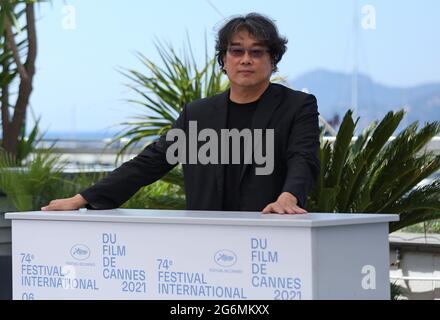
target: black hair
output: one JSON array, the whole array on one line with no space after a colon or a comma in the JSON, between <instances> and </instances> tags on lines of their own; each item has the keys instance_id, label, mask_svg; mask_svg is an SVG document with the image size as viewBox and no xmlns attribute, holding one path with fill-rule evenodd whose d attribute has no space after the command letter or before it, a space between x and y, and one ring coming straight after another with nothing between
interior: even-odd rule
<instances>
[{"instance_id":1,"label":"black hair","mask_svg":"<svg viewBox=\"0 0 440 320\"><path fill-rule=\"evenodd\" d=\"M286 38L279 35L278 30L274 22L270 19L258 13L251 13L244 16L237 16L232 18L222 26L218 33L216 41L216 59L224 73L224 63L223 59L233 36L239 31L246 30L259 41L268 48L273 65L273 72L277 71L277 65L287 49L286 45L288 41Z\"/></svg>"}]
</instances>

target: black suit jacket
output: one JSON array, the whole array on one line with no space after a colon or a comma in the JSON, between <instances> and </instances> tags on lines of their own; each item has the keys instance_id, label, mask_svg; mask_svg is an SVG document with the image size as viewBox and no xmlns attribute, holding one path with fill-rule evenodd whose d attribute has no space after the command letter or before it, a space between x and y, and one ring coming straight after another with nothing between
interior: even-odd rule
<instances>
[{"instance_id":1,"label":"black suit jacket","mask_svg":"<svg viewBox=\"0 0 440 320\"><path fill-rule=\"evenodd\" d=\"M256 175L254 164L243 165L240 180L240 210L245 211L260 211L268 204L275 201L282 192L287 191L296 196L301 207L305 207L307 195L319 173L320 167L318 154L320 134L316 98L312 95L293 90L279 84L271 84L260 99L252 121L252 129L274 129L274 143L275 159L273 172L269 175ZM166 150L173 142L166 141L163 135L158 141L149 145L136 157L125 163L99 182L81 193L93 209L107 209L119 207L126 201L140 188L156 181L174 167L166 161ZM183 164L187 210L222 210L224 186L224 165L218 164ZM207 128L215 129L219 134L221 129L226 129L229 90L221 94L195 101L185 106L174 126L188 132L188 121L197 121L198 131Z\"/></svg>"}]
</instances>

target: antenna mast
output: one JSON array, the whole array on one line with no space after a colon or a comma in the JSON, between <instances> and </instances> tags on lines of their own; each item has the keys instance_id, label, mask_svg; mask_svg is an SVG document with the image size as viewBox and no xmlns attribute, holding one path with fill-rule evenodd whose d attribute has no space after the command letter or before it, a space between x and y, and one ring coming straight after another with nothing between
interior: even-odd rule
<instances>
[{"instance_id":1,"label":"antenna mast","mask_svg":"<svg viewBox=\"0 0 440 320\"><path fill-rule=\"evenodd\" d=\"M358 84L359 60L358 62L359 56L359 25L358 4L358 0L353 0L353 31L354 39L353 58L352 81L351 103L354 115L357 115L358 107Z\"/></svg>"}]
</instances>

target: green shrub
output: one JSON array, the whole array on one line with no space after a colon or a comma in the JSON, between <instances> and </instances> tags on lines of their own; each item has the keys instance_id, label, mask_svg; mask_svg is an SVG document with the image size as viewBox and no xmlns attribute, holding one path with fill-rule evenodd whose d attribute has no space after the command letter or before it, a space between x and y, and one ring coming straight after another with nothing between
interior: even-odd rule
<instances>
[{"instance_id":1,"label":"green shrub","mask_svg":"<svg viewBox=\"0 0 440 320\"><path fill-rule=\"evenodd\" d=\"M343 120L334 143L327 142L321 144L320 156L321 162L321 171L317 182L309 198L309 212L370 213L399 214L400 221L390 223L390 232L421 222L440 218L440 179L436 179L430 184L423 186L417 186L420 182L440 169L440 156L424 149L434 136L438 135L440 131L440 122L427 123L419 130L417 121L402 130L394 139L390 139L404 116L404 111L390 112L378 123L373 123L354 141L354 135L356 124L352 117L352 111L348 111Z\"/></svg>"}]
</instances>

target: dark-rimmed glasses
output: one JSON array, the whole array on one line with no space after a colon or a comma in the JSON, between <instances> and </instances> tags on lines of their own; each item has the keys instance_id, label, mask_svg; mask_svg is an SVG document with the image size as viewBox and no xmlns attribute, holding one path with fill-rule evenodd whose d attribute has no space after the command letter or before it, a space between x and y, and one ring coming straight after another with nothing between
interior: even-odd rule
<instances>
[{"instance_id":1,"label":"dark-rimmed glasses","mask_svg":"<svg viewBox=\"0 0 440 320\"><path fill-rule=\"evenodd\" d=\"M251 58L259 58L263 57L266 52L270 51L264 48L254 48L246 49L242 47L238 46L230 46L227 51L233 57L244 57L246 50Z\"/></svg>"}]
</instances>

